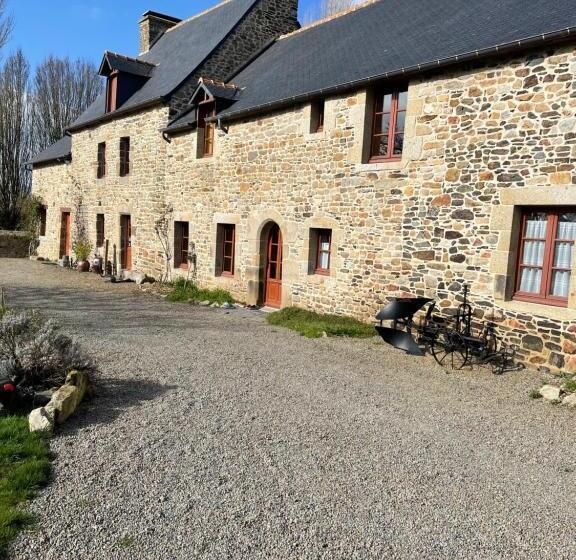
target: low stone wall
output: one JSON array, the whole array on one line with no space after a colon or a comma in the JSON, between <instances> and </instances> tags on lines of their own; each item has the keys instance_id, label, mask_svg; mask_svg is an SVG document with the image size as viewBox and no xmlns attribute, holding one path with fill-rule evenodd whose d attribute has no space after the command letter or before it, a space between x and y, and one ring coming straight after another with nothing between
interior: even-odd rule
<instances>
[{"instance_id":1,"label":"low stone wall","mask_svg":"<svg viewBox=\"0 0 576 560\"><path fill-rule=\"evenodd\" d=\"M27 258L29 255L29 247L31 239L30 234L26 232L14 231L6 231L0 230L0 258Z\"/></svg>"}]
</instances>

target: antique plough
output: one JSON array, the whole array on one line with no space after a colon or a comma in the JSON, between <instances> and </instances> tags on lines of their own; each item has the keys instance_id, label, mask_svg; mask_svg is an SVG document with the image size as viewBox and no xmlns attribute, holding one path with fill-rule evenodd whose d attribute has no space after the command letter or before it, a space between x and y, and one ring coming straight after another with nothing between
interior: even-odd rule
<instances>
[{"instance_id":1,"label":"antique plough","mask_svg":"<svg viewBox=\"0 0 576 560\"><path fill-rule=\"evenodd\" d=\"M375 328L385 342L412 355L421 356L430 353L440 366L461 369L467 366L480 365L490 366L494 374L499 374L516 369L515 360L515 349L503 342L502 338L496 334L496 324L492 321L486 321L477 325L473 323L473 310L468 301L468 287L465 285L463 302L458 308L454 316L446 318L434 315L435 301L425 298L394 298L375 316L379 323ZM428 304L428 309L420 322L416 323L414 316ZM384 326L384 321L391 321L391 327Z\"/></svg>"}]
</instances>

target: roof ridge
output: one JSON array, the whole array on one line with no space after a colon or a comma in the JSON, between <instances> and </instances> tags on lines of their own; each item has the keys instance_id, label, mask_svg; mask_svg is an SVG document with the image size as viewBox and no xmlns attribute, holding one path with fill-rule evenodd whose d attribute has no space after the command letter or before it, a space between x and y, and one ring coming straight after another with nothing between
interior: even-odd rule
<instances>
[{"instance_id":1,"label":"roof ridge","mask_svg":"<svg viewBox=\"0 0 576 560\"><path fill-rule=\"evenodd\" d=\"M277 40L282 40L322 25L328 22L339 18L382 1L383 0L364 0L364 1L353 6L310 23L301 27L293 32L280 36Z\"/></svg>"},{"instance_id":2,"label":"roof ridge","mask_svg":"<svg viewBox=\"0 0 576 560\"><path fill-rule=\"evenodd\" d=\"M178 23L169 29L164 33L168 33L186 24L215 10L226 4L230 3L235 0L223 0L223 1L199 13L182 20Z\"/></svg>"},{"instance_id":3,"label":"roof ridge","mask_svg":"<svg viewBox=\"0 0 576 560\"><path fill-rule=\"evenodd\" d=\"M200 76L199 81L200 83L204 83L208 85L214 85L222 88L231 89L239 89L237 86L232 83L226 83L220 80L214 78L204 77Z\"/></svg>"},{"instance_id":4,"label":"roof ridge","mask_svg":"<svg viewBox=\"0 0 576 560\"><path fill-rule=\"evenodd\" d=\"M132 57L115 52L114 51L106 50L105 52L105 56L109 54L117 57L126 60L146 65L153 67L155 67L158 65L155 63L151 62L139 59L139 58Z\"/></svg>"}]
</instances>

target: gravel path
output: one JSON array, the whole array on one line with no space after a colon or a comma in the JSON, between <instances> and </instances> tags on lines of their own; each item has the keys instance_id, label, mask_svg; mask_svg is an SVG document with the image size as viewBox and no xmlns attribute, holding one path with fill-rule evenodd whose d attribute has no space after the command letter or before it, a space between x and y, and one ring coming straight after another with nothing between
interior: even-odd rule
<instances>
[{"instance_id":1,"label":"gravel path","mask_svg":"<svg viewBox=\"0 0 576 560\"><path fill-rule=\"evenodd\" d=\"M576 447L573 440L576 417L566 409L527 399L527 392L538 380L528 372L496 378L486 372L445 374L428 359L414 359L388 349L377 341L309 340L266 324L258 312L203 309L173 304L134 293L133 286L111 286L91 277L28 261L0 260L0 285L7 287L11 304L39 308L55 316L100 359L104 387L51 443L56 456L54 481L30 507L40 518L38 529L22 536L13 549L13 559L332 559L572 559L576 557L574 529Z\"/></svg>"}]
</instances>

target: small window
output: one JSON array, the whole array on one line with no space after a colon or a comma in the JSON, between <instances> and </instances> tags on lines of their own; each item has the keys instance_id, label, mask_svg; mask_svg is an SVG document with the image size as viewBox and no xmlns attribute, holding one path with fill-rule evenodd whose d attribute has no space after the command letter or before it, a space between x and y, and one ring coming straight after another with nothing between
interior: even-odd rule
<instances>
[{"instance_id":1,"label":"small window","mask_svg":"<svg viewBox=\"0 0 576 560\"><path fill-rule=\"evenodd\" d=\"M208 118L215 116L216 112L215 103L211 101L200 103L198 110L198 158L211 157L214 152L215 126L215 122L207 122Z\"/></svg>"},{"instance_id":2,"label":"small window","mask_svg":"<svg viewBox=\"0 0 576 560\"><path fill-rule=\"evenodd\" d=\"M223 276L233 276L235 267L235 225L231 224L218 224L217 241L218 248L217 259L217 274Z\"/></svg>"},{"instance_id":3,"label":"small window","mask_svg":"<svg viewBox=\"0 0 576 560\"><path fill-rule=\"evenodd\" d=\"M124 137L120 139L120 166L119 173L122 178L130 174L130 137Z\"/></svg>"},{"instance_id":4,"label":"small window","mask_svg":"<svg viewBox=\"0 0 576 560\"><path fill-rule=\"evenodd\" d=\"M374 105L370 161L373 162L400 159L403 151L408 91L393 91L377 92L374 97Z\"/></svg>"},{"instance_id":5,"label":"small window","mask_svg":"<svg viewBox=\"0 0 576 560\"><path fill-rule=\"evenodd\" d=\"M39 226L39 235L41 236L45 236L46 234L47 222L47 207L43 205L41 206L40 206L38 210Z\"/></svg>"},{"instance_id":6,"label":"small window","mask_svg":"<svg viewBox=\"0 0 576 560\"><path fill-rule=\"evenodd\" d=\"M176 268L187 269L189 265L188 259L189 253L189 222L176 221L174 225L174 267Z\"/></svg>"},{"instance_id":7,"label":"small window","mask_svg":"<svg viewBox=\"0 0 576 560\"><path fill-rule=\"evenodd\" d=\"M107 143L103 142L98 144L97 157L97 178L100 179L106 176L106 144Z\"/></svg>"},{"instance_id":8,"label":"small window","mask_svg":"<svg viewBox=\"0 0 576 560\"><path fill-rule=\"evenodd\" d=\"M324 130L325 104L325 100L321 99L316 101L311 104L311 122L310 133L318 133Z\"/></svg>"},{"instance_id":9,"label":"small window","mask_svg":"<svg viewBox=\"0 0 576 560\"><path fill-rule=\"evenodd\" d=\"M96 247L103 247L105 243L105 218L104 214L97 214L96 219Z\"/></svg>"},{"instance_id":10,"label":"small window","mask_svg":"<svg viewBox=\"0 0 576 560\"><path fill-rule=\"evenodd\" d=\"M514 299L559 306L567 306L573 265L572 255L576 238L576 209L543 209L533 208L522 212L521 236L519 246L519 255L515 294Z\"/></svg>"},{"instance_id":11,"label":"small window","mask_svg":"<svg viewBox=\"0 0 576 560\"><path fill-rule=\"evenodd\" d=\"M106 113L111 112L117 109L118 78L119 73L120 72L116 71L111 73L107 80L106 99Z\"/></svg>"},{"instance_id":12,"label":"small window","mask_svg":"<svg viewBox=\"0 0 576 560\"><path fill-rule=\"evenodd\" d=\"M331 243L332 231L329 229L312 229L310 236L310 272L314 274L320 274L329 275L331 264Z\"/></svg>"}]
</instances>

